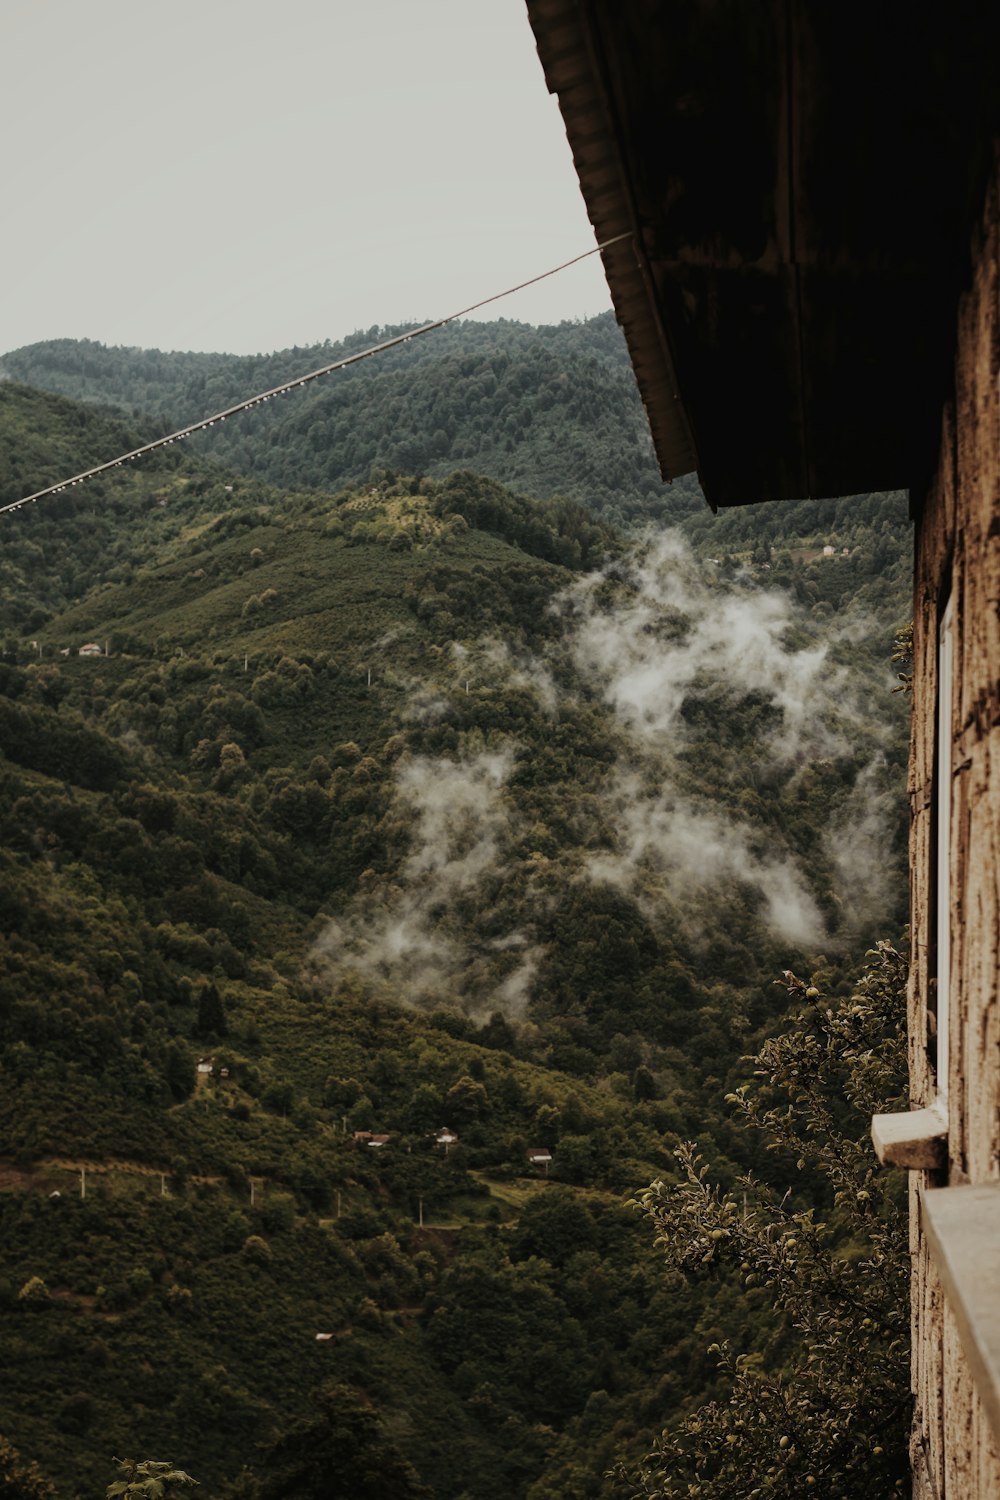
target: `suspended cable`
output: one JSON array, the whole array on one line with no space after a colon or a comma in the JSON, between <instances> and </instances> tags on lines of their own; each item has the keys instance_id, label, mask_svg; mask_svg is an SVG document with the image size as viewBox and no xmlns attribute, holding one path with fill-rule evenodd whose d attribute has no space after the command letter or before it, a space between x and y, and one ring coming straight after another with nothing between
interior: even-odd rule
<instances>
[{"instance_id":1,"label":"suspended cable","mask_svg":"<svg viewBox=\"0 0 1000 1500\"><path fill-rule=\"evenodd\" d=\"M632 237L630 231L610 239L540 274L451 314L381 342L264 391L177 430L64 480L0 507L0 515L17 510L50 495L63 492L95 476L136 460L156 450L210 428L277 396L282 395L352 364L413 340L559 273L614 244Z\"/></svg>"}]
</instances>

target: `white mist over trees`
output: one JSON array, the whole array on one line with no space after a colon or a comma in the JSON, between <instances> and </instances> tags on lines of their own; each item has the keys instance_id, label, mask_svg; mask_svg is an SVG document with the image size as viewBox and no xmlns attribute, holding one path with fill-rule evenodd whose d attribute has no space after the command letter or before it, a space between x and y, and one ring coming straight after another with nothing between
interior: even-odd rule
<instances>
[{"instance_id":1,"label":"white mist over trees","mask_svg":"<svg viewBox=\"0 0 1000 1500\"><path fill-rule=\"evenodd\" d=\"M533 652L493 636L451 644L424 681L410 681L408 718L446 726L463 709L462 699L485 690L527 696L555 735L563 712L595 696L604 703L616 757L571 809L580 831L580 851L564 872L568 880L615 888L634 900L656 928L680 928L697 943L709 936L733 887L749 894L765 927L794 953L849 947L860 919L870 925L890 911L898 895L897 877L884 867L899 799L884 786L885 750L893 736L889 667L874 688L834 657L867 626L861 617L816 626L786 591L766 587L748 574L724 580L716 566L697 560L678 532L645 537L603 569L581 577L551 601L552 640ZM513 771L530 772L532 747L513 738L501 721L484 747L456 755L404 757L395 774L396 820L409 849L390 883L368 883L347 910L327 924L313 957L330 982L352 974L381 994L418 1007L455 1004L476 1015L497 1011L520 1018L542 955L539 918L551 903L551 888L532 852ZM826 767L832 784L822 852L828 874L827 911L820 910L815 870L787 841L780 825L717 804L713 777L703 784L689 758L706 711L723 735L726 721L743 719L750 705L755 724L747 749L758 784L791 799L806 772ZM477 932L473 915L489 904L497 907L490 933ZM517 914L501 894L514 883L526 894Z\"/></svg>"}]
</instances>

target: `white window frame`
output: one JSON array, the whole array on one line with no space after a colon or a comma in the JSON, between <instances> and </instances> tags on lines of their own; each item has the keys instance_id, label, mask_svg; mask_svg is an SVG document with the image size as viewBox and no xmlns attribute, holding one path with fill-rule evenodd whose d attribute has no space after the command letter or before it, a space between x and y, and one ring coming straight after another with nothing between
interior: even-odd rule
<instances>
[{"instance_id":1,"label":"white window frame","mask_svg":"<svg viewBox=\"0 0 1000 1500\"><path fill-rule=\"evenodd\" d=\"M937 758L935 919L936 927L936 1012L937 1048L935 1105L947 1116L950 1043L951 879L951 850L953 759L952 731L954 683L954 653L953 602L950 596L939 622L937 660Z\"/></svg>"},{"instance_id":2,"label":"white window frame","mask_svg":"<svg viewBox=\"0 0 1000 1500\"><path fill-rule=\"evenodd\" d=\"M951 1010L951 842L952 820L954 670L955 662L952 602L950 596L939 620L937 636L935 738L936 789L933 830L936 854L933 869L928 870L934 912L936 1016L935 1098L930 1105L920 1109L873 1116L871 1127L872 1142L881 1163L911 1170L946 1172L948 1163L948 1098ZM923 1199L925 1207L943 1200L953 1189L938 1188ZM998 1316L996 1361L998 1413L1000 1409L1000 1320ZM1000 1219L1000 1187L990 1185L995 1195Z\"/></svg>"}]
</instances>

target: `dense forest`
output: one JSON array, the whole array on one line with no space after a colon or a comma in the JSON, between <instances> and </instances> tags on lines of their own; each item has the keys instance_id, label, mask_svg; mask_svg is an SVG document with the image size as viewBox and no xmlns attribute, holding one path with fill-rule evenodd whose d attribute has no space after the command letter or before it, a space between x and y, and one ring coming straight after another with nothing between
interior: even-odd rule
<instances>
[{"instance_id":1,"label":"dense forest","mask_svg":"<svg viewBox=\"0 0 1000 1500\"><path fill-rule=\"evenodd\" d=\"M350 367L284 401L263 406L194 441L225 464L280 485L329 487L362 480L376 467L439 476L464 467L540 498L569 492L614 520L655 513L667 489L660 479L623 338L611 314L582 323L539 328L506 320L457 323ZM173 427L405 331L395 327L363 330L344 340L254 357L119 349L85 341L59 340L5 354L1 370L11 378L82 400L113 403ZM677 502L693 509L698 488L688 479L677 486Z\"/></svg>"},{"instance_id":2,"label":"dense forest","mask_svg":"<svg viewBox=\"0 0 1000 1500\"><path fill-rule=\"evenodd\" d=\"M834 1203L821 1161L745 1124L749 1053L779 1045L801 994L780 973L810 974L817 992L891 1036L885 989L873 1022L860 970L865 948L902 927L905 703L892 695L892 637L905 618L907 520L901 497L874 496L709 516L694 493L656 480L617 329L603 319L553 330L465 324L391 362L234 433L211 455L174 449L3 520L0 639L0 946L0 1346L0 1431L68 1497L106 1483L112 1452L174 1458L212 1494L320 1494L323 1468L392 1480L352 1492L460 1500L551 1500L665 1492L648 1455L733 1385L710 1345L750 1352L771 1373L794 1367L796 1309L744 1264L668 1265L631 1199L652 1180L684 1190L681 1143L695 1139L723 1194L746 1172L799 1216ZM327 357L302 349L257 362L60 344L8 356L7 371L121 408L0 384L0 502L120 450L154 429ZM833 1216L836 1264L863 1264L871 1225ZM868 1338L876 1364L896 1334L889 1316ZM625 536L620 520L674 522ZM856 1447L823 1472L854 1474ZM780 1471L797 1494L794 1451Z\"/></svg>"}]
</instances>

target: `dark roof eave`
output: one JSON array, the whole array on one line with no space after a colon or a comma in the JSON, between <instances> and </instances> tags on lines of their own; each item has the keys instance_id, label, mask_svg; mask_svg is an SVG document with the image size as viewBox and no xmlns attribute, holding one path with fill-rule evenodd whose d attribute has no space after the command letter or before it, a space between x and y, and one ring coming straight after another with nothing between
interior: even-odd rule
<instances>
[{"instance_id":1,"label":"dark roof eave","mask_svg":"<svg viewBox=\"0 0 1000 1500\"><path fill-rule=\"evenodd\" d=\"M889 7L898 22L856 45L864 6L816 7L803 0L768 0L764 6L719 5L712 0L525 0L548 87L557 96L587 210L594 225L664 478L696 471L711 507L919 486L934 461L940 412L951 385L957 306L971 273L971 250L1000 139L1000 7L978 0L939 23L931 7L914 24L903 0Z\"/></svg>"},{"instance_id":2,"label":"dark roof eave","mask_svg":"<svg viewBox=\"0 0 1000 1500\"><path fill-rule=\"evenodd\" d=\"M699 470L698 456L687 413L680 397L674 361L653 290L652 275L620 151L611 102L585 8L574 0L528 0L528 12L548 88L557 97L588 213L599 243L617 239L601 251L615 312L625 336L663 478L668 481Z\"/></svg>"}]
</instances>

